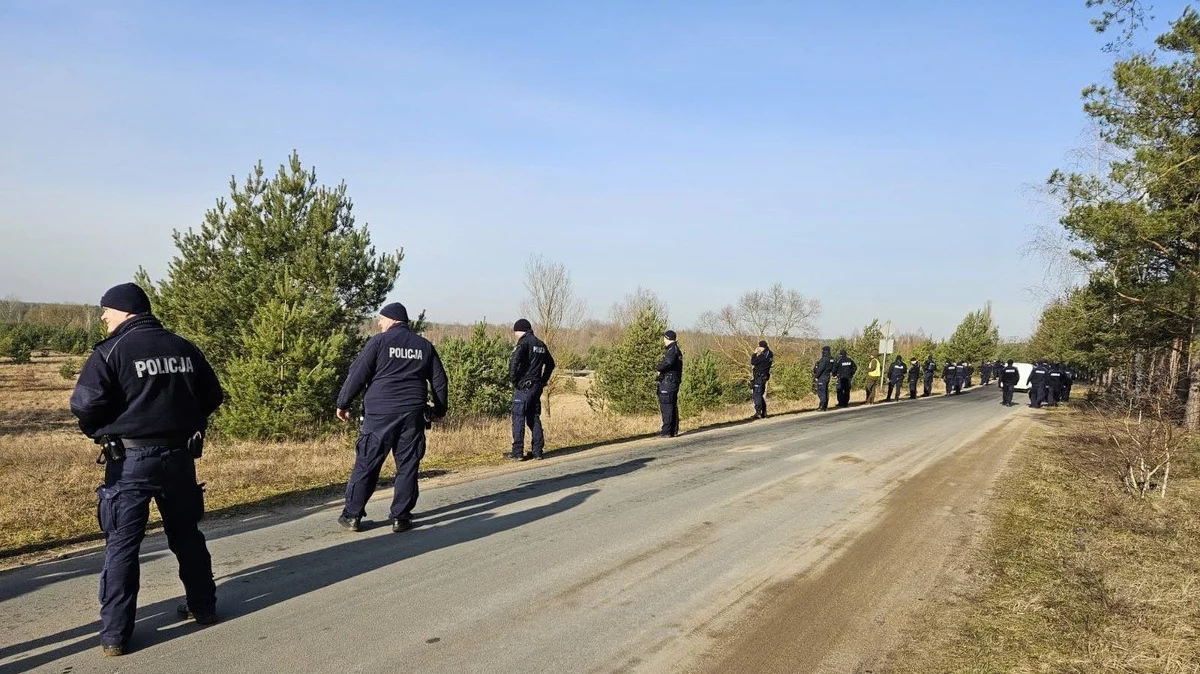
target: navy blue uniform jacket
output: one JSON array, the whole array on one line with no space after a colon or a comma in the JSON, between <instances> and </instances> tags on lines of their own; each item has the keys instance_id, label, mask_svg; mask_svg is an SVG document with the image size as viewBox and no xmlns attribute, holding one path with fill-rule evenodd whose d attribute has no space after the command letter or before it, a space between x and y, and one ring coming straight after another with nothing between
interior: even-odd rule
<instances>
[{"instance_id":1,"label":"navy blue uniform jacket","mask_svg":"<svg viewBox=\"0 0 1200 674\"><path fill-rule=\"evenodd\" d=\"M365 386L364 413L368 415L385 415L425 408L432 388L432 401L435 414L442 417L447 411L448 384L445 370L432 343L411 331L407 325L398 323L387 330L368 339L362 351L351 366L338 397L337 408L346 410Z\"/></svg>"},{"instance_id":2,"label":"navy blue uniform jacket","mask_svg":"<svg viewBox=\"0 0 1200 674\"><path fill-rule=\"evenodd\" d=\"M93 438L109 435L132 439L147 438L184 438L206 428L208 418L223 401L224 397L215 373L201 352L187 340L165 329L154 315L144 314L128 319L107 338L97 344L83 366L69 403L83 433Z\"/></svg>"}]
</instances>

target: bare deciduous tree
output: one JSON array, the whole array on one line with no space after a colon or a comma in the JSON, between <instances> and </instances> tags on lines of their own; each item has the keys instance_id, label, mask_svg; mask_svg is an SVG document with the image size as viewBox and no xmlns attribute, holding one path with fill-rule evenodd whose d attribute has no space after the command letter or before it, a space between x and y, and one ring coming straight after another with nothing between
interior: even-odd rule
<instances>
[{"instance_id":1,"label":"bare deciduous tree","mask_svg":"<svg viewBox=\"0 0 1200 674\"><path fill-rule=\"evenodd\" d=\"M576 295L569 273L563 264L550 261L539 255L532 255L527 262L525 284L528 294L527 298L521 305L521 310L534 324L539 336L553 348L558 346L565 332L577 326L583 319L586 313L586 303Z\"/></svg>"},{"instance_id":2,"label":"bare deciduous tree","mask_svg":"<svg viewBox=\"0 0 1200 674\"><path fill-rule=\"evenodd\" d=\"M816 319L821 315L820 301L805 296L797 290L788 288L777 282L767 289L748 292L741 296L736 303L702 315L699 322L703 329L717 336L716 346L723 356L735 363L741 364L757 340L764 338L785 339L790 338L815 337L817 333Z\"/></svg>"},{"instance_id":3,"label":"bare deciduous tree","mask_svg":"<svg viewBox=\"0 0 1200 674\"><path fill-rule=\"evenodd\" d=\"M622 329L628 327L638 316L643 310L650 309L664 321L669 322L668 308L657 294L646 288L639 286L632 292L626 294L622 300L612 305L610 312L612 322Z\"/></svg>"}]
</instances>

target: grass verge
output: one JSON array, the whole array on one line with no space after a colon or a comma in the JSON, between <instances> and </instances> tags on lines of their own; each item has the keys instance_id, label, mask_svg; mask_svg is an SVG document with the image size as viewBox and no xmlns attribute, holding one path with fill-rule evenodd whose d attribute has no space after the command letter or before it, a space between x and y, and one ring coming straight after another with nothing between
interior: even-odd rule
<instances>
[{"instance_id":1,"label":"grass verge","mask_svg":"<svg viewBox=\"0 0 1200 674\"><path fill-rule=\"evenodd\" d=\"M1040 428L1024 446L1016 448L1008 473L999 479L989 515L992 524L968 563L966 579L933 603L912 629L905 644L892 657L887 670L895 673L1092 672L1194 673L1200 671L1200 483L1196 445L1185 447L1174 458L1165 498L1132 496L1121 487L1120 471L1125 462L1115 453L1109 434L1113 420L1095 413L1059 409L1038 420Z\"/></svg>"},{"instance_id":2,"label":"grass verge","mask_svg":"<svg viewBox=\"0 0 1200 674\"><path fill-rule=\"evenodd\" d=\"M30 553L64 544L99 538L95 512L95 489L102 480L104 470L94 462L98 449L79 433L67 403L73 384L57 372L65 358L51 356L27 365L0 364L0 560ZM210 513L239 513L256 504L283 504L290 493L304 501L335 498L346 482L353 460L354 435L350 433L305 442L214 442L206 446L204 458L197 464L198 479L207 483L206 507ZM662 421L656 415L622 416L598 413L589 407L583 394L587 382L581 382L579 391L553 395L543 415L549 457L602 443L650 436L659 430ZM428 450L422 465L422 475L436 475L501 464L512 440L509 419L486 419L450 426L436 425L428 436ZM681 421L683 433L747 419L753 407L749 403L704 413ZM771 414L799 412L815 408L815 395L799 402L770 400ZM391 482L393 467L385 462L381 490ZM863 391L856 391L853 399L862 401Z\"/></svg>"}]
</instances>

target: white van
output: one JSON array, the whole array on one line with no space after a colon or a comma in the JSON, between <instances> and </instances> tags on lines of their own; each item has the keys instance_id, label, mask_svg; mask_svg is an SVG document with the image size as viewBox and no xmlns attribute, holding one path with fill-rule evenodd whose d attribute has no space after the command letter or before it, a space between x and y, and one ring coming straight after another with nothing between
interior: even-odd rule
<instances>
[{"instance_id":1,"label":"white van","mask_svg":"<svg viewBox=\"0 0 1200 674\"><path fill-rule=\"evenodd\" d=\"M1029 363L1015 362L1012 364L1017 368L1019 377L1014 390L1021 391L1028 391L1030 387L1029 378L1035 366Z\"/></svg>"}]
</instances>

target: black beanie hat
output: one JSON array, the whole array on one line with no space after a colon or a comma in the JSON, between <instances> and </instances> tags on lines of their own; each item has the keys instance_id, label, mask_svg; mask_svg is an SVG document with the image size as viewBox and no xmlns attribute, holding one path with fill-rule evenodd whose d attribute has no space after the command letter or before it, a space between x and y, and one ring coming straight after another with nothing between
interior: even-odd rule
<instances>
[{"instance_id":1,"label":"black beanie hat","mask_svg":"<svg viewBox=\"0 0 1200 674\"><path fill-rule=\"evenodd\" d=\"M675 331L671 330L665 330L664 337L670 340L675 341L677 338Z\"/></svg>"},{"instance_id":2,"label":"black beanie hat","mask_svg":"<svg viewBox=\"0 0 1200 674\"><path fill-rule=\"evenodd\" d=\"M526 318L520 318L513 325L513 332L532 332L532 325Z\"/></svg>"},{"instance_id":3,"label":"black beanie hat","mask_svg":"<svg viewBox=\"0 0 1200 674\"><path fill-rule=\"evenodd\" d=\"M397 302L386 305L380 312L380 315L393 320L405 323L409 321L408 314L406 308L403 304Z\"/></svg>"},{"instance_id":4,"label":"black beanie hat","mask_svg":"<svg viewBox=\"0 0 1200 674\"><path fill-rule=\"evenodd\" d=\"M100 302L101 307L113 309L131 314L147 314L151 312L151 307L149 299L144 290L134 283L125 283L113 287L104 293Z\"/></svg>"},{"instance_id":5,"label":"black beanie hat","mask_svg":"<svg viewBox=\"0 0 1200 674\"><path fill-rule=\"evenodd\" d=\"M761 340L758 344L758 346L764 348L768 348L768 344L765 340Z\"/></svg>"}]
</instances>

